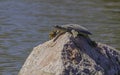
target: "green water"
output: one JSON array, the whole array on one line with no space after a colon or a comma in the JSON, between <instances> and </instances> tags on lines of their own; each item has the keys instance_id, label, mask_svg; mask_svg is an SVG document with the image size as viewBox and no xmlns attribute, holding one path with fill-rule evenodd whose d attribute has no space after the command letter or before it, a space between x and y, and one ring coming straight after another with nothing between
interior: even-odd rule
<instances>
[{"instance_id":1,"label":"green water","mask_svg":"<svg viewBox=\"0 0 120 75\"><path fill-rule=\"evenodd\" d=\"M99 42L105 43L116 48L116 49L120 50L120 1L118 0L0 0L0 75L17 75L17 74L24 62L27 57L32 50L32 48L48 40L48 35L50 30L53 25L57 25L73 23L82 25L87 28L94 34L90 37L93 39Z\"/></svg>"}]
</instances>

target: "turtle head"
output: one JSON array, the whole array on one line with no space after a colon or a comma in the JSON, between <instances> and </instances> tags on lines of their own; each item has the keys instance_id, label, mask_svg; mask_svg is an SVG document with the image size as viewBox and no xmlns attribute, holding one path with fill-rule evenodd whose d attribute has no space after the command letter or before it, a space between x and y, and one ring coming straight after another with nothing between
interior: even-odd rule
<instances>
[{"instance_id":1,"label":"turtle head","mask_svg":"<svg viewBox=\"0 0 120 75\"><path fill-rule=\"evenodd\" d=\"M62 29L62 27L58 25L55 25L54 28L58 29Z\"/></svg>"},{"instance_id":2,"label":"turtle head","mask_svg":"<svg viewBox=\"0 0 120 75\"><path fill-rule=\"evenodd\" d=\"M54 28L59 31L67 31L67 29L62 26L58 25L55 25Z\"/></svg>"},{"instance_id":3,"label":"turtle head","mask_svg":"<svg viewBox=\"0 0 120 75\"><path fill-rule=\"evenodd\" d=\"M54 38L57 34L57 32L58 31L54 30L49 33L49 37L50 39Z\"/></svg>"}]
</instances>

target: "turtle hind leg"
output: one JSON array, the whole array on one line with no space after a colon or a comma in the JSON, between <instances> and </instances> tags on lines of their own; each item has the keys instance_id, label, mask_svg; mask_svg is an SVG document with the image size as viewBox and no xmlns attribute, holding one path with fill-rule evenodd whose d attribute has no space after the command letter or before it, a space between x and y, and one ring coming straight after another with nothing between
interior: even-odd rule
<instances>
[{"instance_id":1,"label":"turtle hind leg","mask_svg":"<svg viewBox=\"0 0 120 75\"><path fill-rule=\"evenodd\" d=\"M87 41L90 46L95 47L97 46L97 43L89 38L89 37L90 36L86 37Z\"/></svg>"},{"instance_id":2,"label":"turtle hind leg","mask_svg":"<svg viewBox=\"0 0 120 75\"><path fill-rule=\"evenodd\" d=\"M91 41L93 47L97 47L97 43L95 41Z\"/></svg>"},{"instance_id":3,"label":"turtle hind leg","mask_svg":"<svg viewBox=\"0 0 120 75\"><path fill-rule=\"evenodd\" d=\"M74 38L76 38L77 37L79 33L77 31L73 30L71 32Z\"/></svg>"}]
</instances>

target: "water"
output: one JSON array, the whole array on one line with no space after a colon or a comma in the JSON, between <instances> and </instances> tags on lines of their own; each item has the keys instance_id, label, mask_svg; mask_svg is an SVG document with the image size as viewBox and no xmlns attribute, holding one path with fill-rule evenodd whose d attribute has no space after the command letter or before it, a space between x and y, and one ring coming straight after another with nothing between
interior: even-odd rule
<instances>
[{"instance_id":1,"label":"water","mask_svg":"<svg viewBox=\"0 0 120 75\"><path fill-rule=\"evenodd\" d=\"M24 62L27 57L32 50L32 48L48 40L48 35L50 30L53 25L57 25L73 23L79 24L84 26L90 30L93 34L91 38L99 42L105 43L118 49L120 49L120 1L118 0L0 0L0 75L17 75L17 74Z\"/></svg>"}]
</instances>

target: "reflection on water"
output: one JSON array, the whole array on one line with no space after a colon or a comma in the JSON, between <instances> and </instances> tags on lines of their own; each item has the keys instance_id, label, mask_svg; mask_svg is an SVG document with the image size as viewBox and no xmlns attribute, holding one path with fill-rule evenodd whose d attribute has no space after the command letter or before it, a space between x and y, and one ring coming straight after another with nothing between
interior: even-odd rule
<instances>
[{"instance_id":1,"label":"reflection on water","mask_svg":"<svg viewBox=\"0 0 120 75\"><path fill-rule=\"evenodd\" d=\"M63 24L74 23L82 25L88 28L95 35L91 36L94 40L108 44L118 49L120 49L120 22L120 1L118 0L101 0L97 1L85 0L75 0L77 1L69 0L33 0L35 1L29 0L20 0L22 1L16 0L0 0L0 75L16 75L27 57L31 51L33 47L48 40L48 34L51 29L52 25L58 25Z\"/></svg>"}]
</instances>

